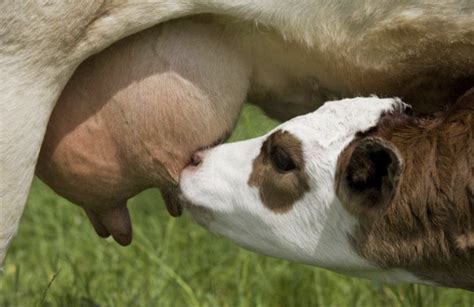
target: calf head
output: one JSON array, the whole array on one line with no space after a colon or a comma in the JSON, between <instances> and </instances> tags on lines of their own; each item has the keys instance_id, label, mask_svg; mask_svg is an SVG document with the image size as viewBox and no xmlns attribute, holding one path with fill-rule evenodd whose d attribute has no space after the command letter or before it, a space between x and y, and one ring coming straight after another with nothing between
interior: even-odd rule
<instances>
[{"instance_id":1,"label":"calf head","mask_svg":"<svg viewBox=\"0 0 474 307\"><path fill-rule=\"evenodd\" d=\"M352 275L387 281L435 283L472 289L472 234L471 225L473 208L472 199L472 159L468 161L464 154L456 165L453 160L431 165L433 149L445 146L430 139L431 129L445 121L437 117L417 119L409 115L407 106L397 99L382 99L372 97L341 100L327 103L315 112L294 119L283 124L265 136L242 142L222 145L201 153L195 163L184 170L181 181L181 188L186 206L198 223L212 231L225 236L245 247L268 255L319 266ZM461 273L461 266L471 271L462 282L454 283L454 276ZM440 190L441 196L435 189L441 184L460 185L457 191ZM472 145L472 125L470 135L461 133L465 126L452 133L467 138L463 143ZM448 165L456 169L451 176L436 181L446 169ZM467 172L456 180L457 167L464 167L466 163L471 163ZM447 199L460 204L451 208L443 202ZM457 269L451 276L445 277L444 273L453 268ZM403 135L404 127L411 127L409 135ZM445 152L444 155L451 158L457 153ZM432 179L439 185L427 184ZM449 233L449 224L456 229ZM465 183L471 182L470 191Z\"/></svg>"},{"instance_id":2,"label":"calf head","mask_svg":"<svg viewBox=\"0 0 474 307\"><path fill-rule=\"evenodd\" d=\"M372 97L341 100L327 103L315 112L295 118L281 125L265 136L246 141L222 145L198 154L203 157L183 171L181 179L181 188L187 207L198 222L210 230L228 237L244 247L269 255L320 266L357 275L387 277L380 274L377 266L358 254L352 243L350 235L357 229L358 219L346 209L336 195L334 187L338 155L354 138L358 131L366 130L377 124L383 113L406 109L406 105L396 99L382 99ZM411 278L403 272L393 271L389 278L394 280Z\"/></svg>"}]
</instances>

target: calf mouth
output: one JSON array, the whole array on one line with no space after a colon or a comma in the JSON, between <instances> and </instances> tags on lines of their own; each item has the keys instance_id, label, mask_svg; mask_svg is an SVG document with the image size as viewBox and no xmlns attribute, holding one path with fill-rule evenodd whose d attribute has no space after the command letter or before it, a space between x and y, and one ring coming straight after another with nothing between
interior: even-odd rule
<instances>
[{"instance_id":1,"label":"calf mouth","mask_svg":"<svg viewBox=\"0 0 474 307\"><path fill-rule=\"evenodd\" d=\"M193 167L196 162L192 159L195 159L193 154L189 160L182 168L181 172L175 176L176 179L170 180L163 184L158 184L165 206L169 214L173 217L178 217L182 215L184 207L183 200L182 196L180 198L181 192L179 186L180 177L183 170L189 167Z\"/></svg>"},{"instance_id":2,"label":"calf mouth","mask_svg":"<svg viewBox=\"0 0 474 307\"><path fill-rule=\"evenodd\" d=\"M205 221L210 219L209 213L210 214L208 209L202 206L194 204L190 200L186 199L179 187L176 187L171 189L167 189L166 191L162 191L162 194L167 210L172 217L178 217L182 215L184 209L189 210L193 216L206 216Z\"/></svg>"},{"instance_id":3,"label":"calf mouth","mask_svg":"<svg viewBox=\"0 0 474 307\"><path fill-rule=\"evenodd\" d=\"M183 199L182 194L179 189L179 185L172 185L161 189L162 196L166 206L167 210L172 217L178 217L182 215L184 207L192 206L190 203L188 206L188 202ZM206 150L217 146L225 142L230 136L230 132L225 132L222 136L218 138L213 142L207 145L199 146L194 152L191 156L188 162L183 169L183 170L189 167L197 167L201 162L201 158L196 157L200 157L199 153Z\"/></svg>"},{"instance_id":4,"label":"calf mouth","mask_svg":"<svg viewBox=\"0 0 474 307\"><path fill-rule=\"evenodd\" d=\"M182 215L184 208L194 207L194 205L185 198L180 188L179 183L169 183L164 186L160 187L161 194L165 204L167 210L172 217L178 217ZM179 180L180 182L184 170L189 169L194 169L198 167L201 163L201 158L199 154L197 154L201 151L196 151L190 159L190 162L185 165L181 172L179 176ZM204 148L210 148L210 146Z\"/></svg>"}]
</instances>

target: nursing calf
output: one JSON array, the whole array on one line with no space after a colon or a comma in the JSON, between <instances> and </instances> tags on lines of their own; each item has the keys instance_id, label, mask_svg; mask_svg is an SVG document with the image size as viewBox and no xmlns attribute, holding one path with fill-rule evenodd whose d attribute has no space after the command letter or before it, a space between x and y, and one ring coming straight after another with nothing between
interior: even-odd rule
<instances>
[{"instance_id":1,"label":"nursing calf","mask_svg":"<svg viewBox=\"0 0 474 307\"><path fill-rule=\"evenodd\" d=\"M363 64L355 52L344 55L344 69L333 64L333 54L309 49L298 44L288 42L272 31L254 31L255 24L239 21L239 27L230 26L228 17L202 15L168 22L123 40L84 62L69 81L61 96L49 122L37 167L37 174L59 194L84 207L96 230L102 236L112 235L119 243L126 244L131 241L131 224L126 205L127 199L149 187L158 187L162 191L170 213L176 217L181 211L175 192L180 172L190 160L194 151L220 142L230 133L246 96L276 118L285 119L314 110L331 97L351 96L357 93L379 93L383 95L402 95L412 103L415 109L434 110L444 107L443 97L454 95L469 83L471 70L461 52L452 52L451 63L440 66L437 73L447 77L431 79L433 74L425 72L425 66L416 58L393 62L384 56L383 72L374 72L370 65L377 66L374 54ZM366 43L351 41L363 55ZM429 101L416 99L417 95L430 95L437 98ZM425 54L428 62L438 63L437 55ZM377 76L380 73L386 78L381 88ZM457 69L454 63L462 60L464 69ZM415 72L405 69L408 64ZM399 53L391 50L390 55Z\"/></svg>"},{"instance_id":2,"label":"nursing calf","mask_svg":"<svg viewBox=\"0 0 474 307\"><path fill-rule=\"evenodd\" d=\"M456 97L473 83L473 4L464 0L446 2L429 0L381 2L365 0L347 1L304 0L290 1L270 0L266 1L200 0L107 1L85 0L81 1L5 1L0 4L0 80L0 173L4 174L0 188L0 264L2 262L19 224L50 115L64 87L80 63L122 38L150 27L181 19L195 18L203 20L211 27L219 30L215 46L236 53L231 60L246 59L238 68L251 71L243 84L250 84L243 96L248 95L249 100L260 105L273 116L284 119L315 110L324 101L359 95L377 94L385 97L400 96L416 108L426 111L442 108L446 97ZM196 56L178 57L184 61L178 73L182 78L188 64L195 73L185 78L192 85L206 79L207 68L192 69L201 56L207 61L215 54L213 48L201 49L201 41L187 45L200 51ZM117 64L113 75L102 75L113 83L117 79L121 85L131 81L122 81L120 64L126 67L128 59L141 50L160 52L152 38L141 48L135 48L133 53L122 53L122 61L109 59ZM115 137L100 136L99 147L119 149L112 161L125 152L124 147L114 144ZM220 85L234 84L234 73L230 67L218 79ZM131 189L125 192L106 181L104 187L111 187L122 195L130 195L139 190L130 182ZM112 200L101 196L107 208L116 207L122 197L116 197ZM212 96L223 87L198 87ZM143 69L155 67L151 60L138 63ZM97 165L97 178L104 178L102 172L106 164ZM132 146L139 139L126 132ZM216 56L213 66L228 62ZM174 48L177 55L186 53L184 48ZM103 218L103 223L108 224L116 214L108 214L112 218ZM90 150L87 159L102 152ZM119 170L131 172L135 178L139 177L129 167ZM120 216L126 216L126 210L114 210ZM68 170L53 170L62 177ZM105 127L105 115L101 115L100 126ZM103 214L97 212L95 218L101 219ZM134 122L125 125L132 129ZM95 102L108 100L103 97ZM93 71L102 71L96 66ZM98 76L89 76L94 81ZM146 186L143 181L136 184Z\"/></svg>"},{"instance_id":3,"label":"nursing calf","mask_svg":"<svg viewBox=\"0 0 474 307\"><path fill-rule=\"evenodd\" d=\"M184 170L181 181L183 200L197 222L212 231L228 237L240 245L265 254L319 266L352 275L387 281L415 282L448 286L474 290L474 89L445 111L429 117L411 116L408 107L398 99L358 98L329 102L315 112L286 122L265 136L242 142L222 145L210 150L196 153L193 164Z\"/></svg>"}]
</instances>

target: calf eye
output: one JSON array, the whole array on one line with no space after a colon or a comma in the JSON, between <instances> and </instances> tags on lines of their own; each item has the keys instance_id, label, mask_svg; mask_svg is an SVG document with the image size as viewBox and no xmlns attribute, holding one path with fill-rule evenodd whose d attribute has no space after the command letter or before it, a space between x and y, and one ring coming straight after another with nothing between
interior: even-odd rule
<instances>
[{"instance_id":1,"label":"calf eye","mask_svg":"<svg viewBox=\"0 0 474 307\"><path fill-rule=\"evenodd\" d=\"M277 146L274 146L271 150L270 154L270 158L273 165L278 172L284 173L292 171L292 170L296 169L296 166L294 162L288 154L281 148Z\"/></svg>"}]
</instances>

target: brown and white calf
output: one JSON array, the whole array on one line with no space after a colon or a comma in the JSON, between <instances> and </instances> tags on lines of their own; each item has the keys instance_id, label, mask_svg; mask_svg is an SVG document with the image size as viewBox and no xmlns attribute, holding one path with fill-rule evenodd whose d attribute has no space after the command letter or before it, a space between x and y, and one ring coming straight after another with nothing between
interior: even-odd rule
<instances>
[{"instance_id":1,"label":"brown and white calf","mask_svg":"<svg viewBox=\"0 0 474 307\"><path fill-rule=\"evenodd\" d=\"M175 194L180 172L189 161L193 152L225 138L232 129L246 96L280 118L287 118L313 109L330 96L339 96L327 89L320 88L316 80L310 78L293 86L285 73L266 71L279 66L296 69L300 55L295 55L283 63L278 63L280 57L265 59L262 55L268 46L253 38L228 39L243 35L223 26L223 20L210 16L201 16L166 23L122 40L82 63L65 88L50 119L37 166L37 174L58 193L84 208L98 233L105 237L111 234L119 243L126 244L131 241L131 223L126 204L129 198L150 187L158 187L162 191L171 215L178 216L181 210ZM420 103L414 102L416 109L436 109L439 102ZM398 94L408 95L412 101L414 94L397 90ZM395 92L395 88L387 87L384 93ZM274 48L273 54L278 54L278 48Z\"/></svg>"},{"instance_id":2,"label":"brown and white calf","mask_svg":"<svg viewBox=\"0 0 474 307\"><path fill-rule=\"evenodd\" d=\"M170 88L182 88L183 84L192 89L182 101L188 101L196 93L210 95L198 98L199 102L225 97L231 101L247 96L278 118L286 118L313 110L330 97L342 97L373 94L404 97L408 102L421 102L420 97L430 97L429 102L415 106L422 110L439 108L446 97L456 95L474 79L473 5L470 1L457 0L446 3L435 0L418 0L410 2L300 0L296 1L265 0L261 1L237 0L143 0L26 1L5 1L0 4L0 174L0 264L18 227L50 115L66 83L81 62L120 39L150 27L175 19L198 18L210 32L217 31L212 44L201 47L200 35L196 36L191 48L199 51L174 49L181 62L178 68L177 84L172 84ZM158 59L160 34L156 32L148 32L141 48L121 49L135 52L114 55L122 60L104 58L85 65L81 70L100 75L102 69L113 71L113 75L103 75L110 83L92 96L93 87L81 87L86 90L85 100L91 99L92 110L79 107L79 114L67 113L61 115L74 122L88 114L102 120L106 117L95 113L110 111L105 101L113 88L123 100L127 91L149 97L153 87L164 88L146 81L147 72L159 74L155 69L161 65L167 70L166 63ZM95 161L97 178L94 194L98 195L104 182L103 170L112 170L110 180L121 184L104 184L122 196L112 197L106 188L102 189L105 194L87 202L96 214L91 217L115 228L113 220L126 221L126 210L118 200L138 190L137 186L155 185L156 175L136 183L118 177L128 176L129 167L121 168L136 152L120 143L109 146L119 150L112 160ZM128 115L121 122L114 118L111 126L123 132L127 140L139 141L140 137L131 137L134 124L143 129L140 122L127 123ZM137 113L129 116L145 118L143 104L126 106L123 113L114 110L111 114ZM102 131L96 144L105 150L115 138ZM207 83L208 64L217 69L218 87ZM68 93L74 93L73 87L81 88L80 79L104 82L97 76L75 76L76 85L70 85ZM207 61L214 53L214 47L230 50L225 60L218 56L210 65ZM136 158L148 168L155 157L145 150ZM248 72L235 86L242 91L228 92L225 84L232 83L242 71ZM138 51L140 60L136 74L126 75L133 60ZM78 184L78 191L84 191L89 183L84 178L96 178L86 174ZM242 60L235 74L226 68L227 63L234 63ZM73 183L65 183L64 193L79 198L70 188ZM99 154L99 148L88 150L86 160ZM129 150L119 165L107 165ZM228 116L230 124L238 114L233 106ZM84 103L81 99L67 97L67 93L62 96L65 101ZM141 163L130 163L135 166L133 178L141 177L145 172L134 173ZM108 60L119 65L114 71L103 62ZM215 135L225 134L229 124L225 123ZM165 131L158 121L148 126ZM176 169L159 171L166 177ZM121 234L127 225L111 230ZM139 95L130 95L130 101L139 101ZM102 103L102 109L92 105L92 101ZM65 175L69 172L55 169L56 174ZM196 145L183 146L183 153ZM213 126L219 121L213 118L208 125ZM140 91L131 87L146 84ZM98 199L106 199L102 209ZM92 169L89 164L83 171L87 173ZM111 105L124 107L123 101ZM68 134L58 130L49 134ZM178 113L168 113L171 120ZM86 138L75 133L77 140ZM112 156L108 153L102 156L107 159ZM202 143L211 144L216 138Z\"/></svg>"},{"instance_id":3,"label":"brown and white calf","mask_svg":"<svg viewBox=\"0 0 474 307\"><path fill-rule=\"evenodd\" d=\"M265 136L242 142L222 145L207 151L196 153L195 163L184 170L181 182L183 196L188 208L198 223L212 231L224 235L242 246L265 254L323 267L351 275L389 281L415 282L448 286L474 290L474 88L445 112L428 117L416 117L408 114L406 106L397 99L358 98L329 102L315 112L286 122Z\"/></svg>"}]
</instances>

